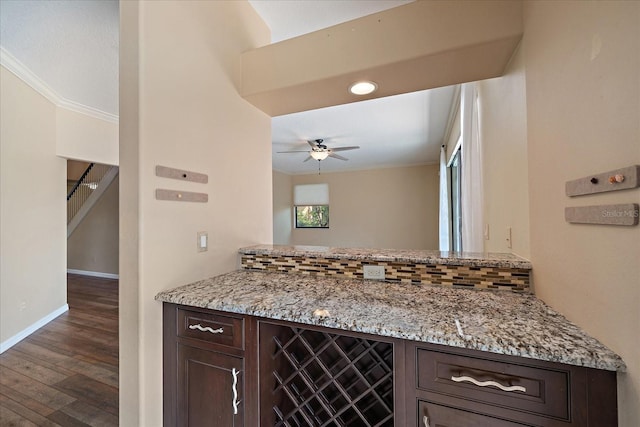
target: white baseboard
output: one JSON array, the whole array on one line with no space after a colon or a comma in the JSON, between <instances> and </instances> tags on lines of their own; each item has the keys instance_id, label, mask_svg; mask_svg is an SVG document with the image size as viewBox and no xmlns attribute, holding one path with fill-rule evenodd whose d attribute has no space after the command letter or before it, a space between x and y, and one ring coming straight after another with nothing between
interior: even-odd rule
<instances>
[{"instance_id":1,"label":"white baseboard","mask_svg":"<svg viewBox=\"0 0 640 427\"><path fill-rule=\"evenodd\" d=\"M112 279L119 279L119 275L118 274L98 272L89 271L73 269L67 269L67 273L80 275L87 276L103 278Z\"/></svg>"},{"instance_id":2,"label":"white baseboard","mask_svg":"<svg viewBox=\"0 0 640 427\"><path fill-rule=\"evenodd\" d=\"M1 343L0 344L0 354L13 346L22 340L59 316L69 310L68 304L64 304L64 305L31 325L17 334Z\"/></svg>"}]
</instances>

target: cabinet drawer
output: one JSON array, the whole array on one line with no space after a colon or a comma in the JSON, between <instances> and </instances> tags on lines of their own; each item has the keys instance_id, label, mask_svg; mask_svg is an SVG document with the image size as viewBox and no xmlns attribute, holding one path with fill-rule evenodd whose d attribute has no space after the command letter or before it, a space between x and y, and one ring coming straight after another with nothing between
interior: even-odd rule
<instances>
[{"instance_id":1,"label":"cabinet drawer","mask_svg":"<svg viewBox=\"0 0 640 427\"><path fill-rule=\"evenodd\" d=\"M201 312L193 310L178 309L177 324L177 332L178 336L226 346L240 349L244 349L244 321L242 317L236 317L232 315L224 314L219 314L216 312Z\"/></svg>"},{"instance_id":2,"label":"cabinet drawer","mask_svg":"<svg viewBox=\"0 0 640 427\"><path fill-rule=\"evenodd\" d=\"M459 398L457 405L461 406L465 409L478 409L478 403L482 404L481 409L483 413L501 415L500 408L513 409L563 420L570 420L569 396L569 372L484 359L417 348L417 376L416 381L417 389L446 395L442 402L446 402L446 396ZM507 390L499 388L498 384Z\"/></svg>"},{"instance_id":3,"label":"cabinet drawer","mask_svg":"<svg viewBox=\"0 0 640 427\"><path fill-rule=\"evenodd\" d=\"M417 425L421 427L524 427L528 425L508 421L492 417L481 415L423 401L418 401L418 421Z\"/></svg>"}]
</instances>

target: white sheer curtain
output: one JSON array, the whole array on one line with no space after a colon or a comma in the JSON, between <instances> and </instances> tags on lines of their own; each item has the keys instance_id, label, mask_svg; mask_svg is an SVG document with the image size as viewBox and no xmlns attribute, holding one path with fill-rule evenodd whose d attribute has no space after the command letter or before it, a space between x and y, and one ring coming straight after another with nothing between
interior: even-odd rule
<instances>
[{"instance_id":1,"label":"white sheer curtain","mask_svg":"<svg viewBox=\"0 0 640 427\"><path fill-rule=\"evenodd\" d=\"M450 239L451 221L449 205L449 185L445 147L444 144L441 148L440 159L440 187L439 210L439 251L450 251Z\"/></svg>"},{"instance_id":2,"label":"white sheer curtain","mask_svg":"<svg viewBox=\"0 0 640 427\"><path fill-rule=\"evenodd\" d=\"M467 83L462 86L461 97L462 151L461 149L462 162L461 184L462 248L463 252L484 252L483 229L483 215L482 148L479 136L479 110L476 87L474 83Z\"/></svg>"}]
</instances>

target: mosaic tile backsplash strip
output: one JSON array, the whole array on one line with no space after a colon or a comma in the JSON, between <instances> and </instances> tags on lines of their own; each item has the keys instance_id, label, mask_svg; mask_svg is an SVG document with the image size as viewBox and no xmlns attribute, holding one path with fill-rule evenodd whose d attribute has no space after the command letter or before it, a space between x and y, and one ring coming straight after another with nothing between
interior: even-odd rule
<instances>
[{"instance_id":1,"label":"mosaic tile backsplash strip","mask_svg":"<svg viewBox=\"0 0 640 427\"><path fill-rule=\"evenodd\" d=\"M333 276L356 279L363 279L363 265L370 265L385 266L385 281L391 282L410 283L418 285L436 285L460 288L469 288L493 290L507 290L517 292L531 292L530 283L530 268L520 268L441 264L430 264L417 262L379 261L365 259L337 259L319 256L252 254L244 253L241 249L241 267L246 270L265 271L300 274L323 277L328 276Z\"/></svg>"}]
</instances>

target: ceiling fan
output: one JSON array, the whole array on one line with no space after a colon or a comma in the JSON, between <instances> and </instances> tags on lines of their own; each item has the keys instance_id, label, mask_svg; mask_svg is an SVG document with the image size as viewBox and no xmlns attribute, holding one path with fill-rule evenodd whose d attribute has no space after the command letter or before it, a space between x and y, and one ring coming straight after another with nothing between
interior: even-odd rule
<instances>
[{"instance_id":1,"label":"ceiling fan","mask_svg":"<svg viewBox=\"0 0 640 427\"><path fill-rule=\"evenodd\" d=\"M303 150L281 151L277 153L296 153L305 152L309 154L309 155L303 162L313 159L320 161L330 157L344 161L349 160L335 152L352 150L361 148L358 146L352 146L329 148L323 143L324 139L307 140L307 142L310 146L312 150Z\"/></svg>"}]
</instances>

